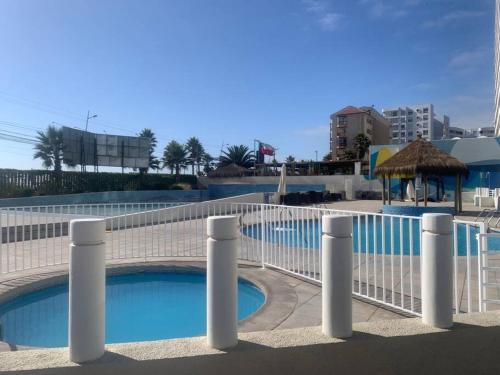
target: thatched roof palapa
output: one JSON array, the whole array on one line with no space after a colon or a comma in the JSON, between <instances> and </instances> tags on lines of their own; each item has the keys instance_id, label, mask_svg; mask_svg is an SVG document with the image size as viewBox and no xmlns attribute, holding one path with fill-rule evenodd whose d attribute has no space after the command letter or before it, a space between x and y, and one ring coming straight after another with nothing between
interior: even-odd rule
<instances>
[{"instance_id":1,"label":"thatched roof palapa","mask_svg":"<svg viewBox=\"0 0 500 375\"><path fill-rule=\"evenodd\" d=\"M426 141L421 138L417 139L375 168L374 173L378 176L393 176L397 175L407 177L412 177L420 174L430 176L455 175L462 175L466 174L468 170L466 165L455 158L437 148L430 142Z\"/></svg>"},{"instance_id":2,"label":"thatched roof palapa","mask_svg":"<svg viewBox=\"0 0 500 375\"><path fill-rule=\"evenodd\" d=\"M241 177L246 175L249 171L245 168L238 165L234 163L228 165L219 167L215 170L208 173L209 178L210 177Z\"/></svg>"}]
</instances>

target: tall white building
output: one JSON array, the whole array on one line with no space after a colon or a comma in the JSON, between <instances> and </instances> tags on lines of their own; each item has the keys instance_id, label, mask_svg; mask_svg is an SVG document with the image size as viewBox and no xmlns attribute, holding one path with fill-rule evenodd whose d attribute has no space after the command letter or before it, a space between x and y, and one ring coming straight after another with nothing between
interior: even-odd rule
<instances>
[{"instance_id":1,"label":"tall white building","mask_svg":"<svg viewBox=\"0 0 500 375\"><path fill-rule=\"evenodd\" d=\"M444 116L442 121L436 119L433 104L424 104L422 105L384 109L383 114L391 124L391 143L395 144L411 142L419 135L424 139L431 140L442 139L444 135L448 133L449 123L449 116Z\"/></svg>"},{"instance_id":2,"label":"tall white building","mask_svg":"<svg viewBox=\"0 0 500 375\"><path fill-rule=\"evenodd\" d=\"M495 112L494 117L495 135L500 137L500 0L496 0L496 6L495 29Z\"/></svg>"},{"instance_id":3,"label":"tall white building","mask_svg":"<svg viewBox=\"0 0 500 375\"><path fill-rule=\"evenodd\" d=\"M456 138L467 138L488 137L494 137L495 132L495 128L493 127L466 128L456 127L448 127L447 131L448 132L444 134L443 138L449 139Z\"/></svg>"}]
</instances>

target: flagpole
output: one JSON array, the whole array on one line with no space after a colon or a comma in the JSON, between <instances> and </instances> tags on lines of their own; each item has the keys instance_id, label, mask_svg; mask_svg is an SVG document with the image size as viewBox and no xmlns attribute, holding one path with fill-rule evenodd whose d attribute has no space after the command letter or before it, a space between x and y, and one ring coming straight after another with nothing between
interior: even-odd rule
<instances>
[{"instance_id":1,"label":"flagpole","mask_svg":"<svg viewBox=\"0 0 500 375\"><path fill-rule=\"evenodd\" d=\"M253 142L254 154L254 176L256 176L256 157L257 159L256 150L256 140L255 138Z\"/></svg>"}]
</instances>

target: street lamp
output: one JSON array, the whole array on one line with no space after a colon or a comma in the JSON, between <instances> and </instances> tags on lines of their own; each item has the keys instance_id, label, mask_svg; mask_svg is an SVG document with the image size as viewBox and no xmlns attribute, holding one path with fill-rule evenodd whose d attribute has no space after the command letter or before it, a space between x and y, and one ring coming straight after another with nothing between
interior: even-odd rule
<instances>
[{"instance_id":1,"label":"street lamp","mask_svg":"<svg viewBox=\"0 0 500 375\"><path fill-rule=\"evenodd\" d=\"M85 131L89 130L88 129L88 123L90 119L98 117L97 116L97 114L90 116L90 111L88 111L86 121Z\"/></svg>"},{"instance_id":2,"label":"street lamp","mask_svg":"<svg viewBox=\"0 0 500 375\"><path fill-rule=\"evenodd\" d=\"M318 160L318 152L319 151L315 150L316 159L316 163Z\"/></svg>"},{"instance_id":3,"label":"street lamp","mask_svg":"<svg viewBox=\"0 0 500 375\"><path fill-rule=\"evenodd\" d=\"M81 167L82 172L86 171L85 160L86 162L85 153L85 149L83 139L83 135L81 138L81 145L82 151L81 149L82 154ZM86 119L85 133L88 129L88 123L90 119L98 117L97 116L97 114L90 116L90 111L88 111ZM94 168L96 169L96 165Z\"/></svg>"}]
</instances>

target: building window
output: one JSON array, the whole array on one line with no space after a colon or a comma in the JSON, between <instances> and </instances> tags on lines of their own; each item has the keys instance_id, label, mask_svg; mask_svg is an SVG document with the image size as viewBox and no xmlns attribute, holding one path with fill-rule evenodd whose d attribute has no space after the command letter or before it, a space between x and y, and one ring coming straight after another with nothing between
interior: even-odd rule
<instances>
[{"instance_id":1,"label":"building window","mask_svg":"<svg viewBox=\"0 0 500 375\"><path fill-rule=\"evenodd\" d=\"M347 117L345 116L338 116L337 120L337 124L340 125L347 125Z\"/></svg>"},{"instance_id":2,"label":"building window","mask_svg":"<svg viewBox=\"0 0 500 375\"><path fill-rule=\"evenodd\" d=\"M424 136L428 135L428 130L423 130L423 134Z\"/></svg>"},{"instance_id":3,"label":"building window","mask_svg":"<svg viewBox=\"0 0 500 375\"><path fill-rule=\"evenodd\" d=\"M345 147L347 144L347 138L345 137L338 137L337 141L337 145L340 147Z\"/></svg>"},{"instance_id":4,"label":"building window","mask_svg":"<svg viewBox=\"0 0 500 375\"><path fill-rule=\"evenodd\" d=\"M398 138L399 137L399 133L397 132L393 132L392 137L394 138Z\"/></svg>"},{"instance_id":5,"label":"building window","mask_svg":"<svg viewBox=\"0 0 500 375\"><path fill-rule=\"evenodd\" d=\"M424 115L423 118L423 120L428 120L428 115Z\"/></svg>"},{"instance_id":6,"label":"building window","mask_svg":"<svg viewBox=\"0 0 500 375\"><path fill-rule=\"evenodd\" d=\"M401 130L402 128L404 131L405 127L405 124L402 124L401 126Z\"/></svg>"},{"instance_id":7,"label":"building window","mask_svg":"<svg viewBox=\"0 0 500 375\"><path fill-rule=\"evenodd\" d=\"M423 111L423 113L428 113L429 109L428 108L424 108Z\"/></svg>"},{"instance_id":8,"label":"building window","mask_svg":"<svg viewBox=\"0 0 500 375\"><path fill-rule=\"evenodd\" d=\"M413 131L408 131L407 133L408 137L413 136Z\"/></svg>"}]
</instances>

